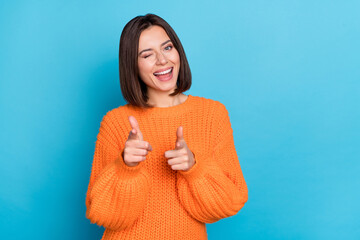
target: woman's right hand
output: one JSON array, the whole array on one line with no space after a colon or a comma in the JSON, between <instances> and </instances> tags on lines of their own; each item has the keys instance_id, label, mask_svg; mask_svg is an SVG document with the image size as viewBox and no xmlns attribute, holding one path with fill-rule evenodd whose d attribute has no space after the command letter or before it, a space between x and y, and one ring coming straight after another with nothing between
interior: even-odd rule
<instances>
[{"instance_id":1,"label":"woman's right hand","mask_svg":"<svg viewBox=\"0 0 360 240\"><path fill-rule=\"evenodd\" d=\"M143 140L143 136L140 130L137 120L133 116L129 116L129 121L132 128L132 129L129 134L127 141L125 142L125 146L122 153L122 156L126 165L132 167L138 166L139 162L140 162L145 160L148 153L148 151L152 151L152 146L148 142Z\"/></svg>"}]
</instances>

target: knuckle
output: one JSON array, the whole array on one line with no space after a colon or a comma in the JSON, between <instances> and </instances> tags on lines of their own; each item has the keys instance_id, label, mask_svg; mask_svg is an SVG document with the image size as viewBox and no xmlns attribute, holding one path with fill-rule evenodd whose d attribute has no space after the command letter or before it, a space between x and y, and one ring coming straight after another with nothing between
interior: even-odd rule
<instances>
[{"instance_id":1,"label":"knuckle","mask_svg":"<svg viewBox=\"0 0 360 240\"><path fill-rule=\"evenodd\" d=\"M128 147L132 146L131 145L131 140L129 140L125 142L125 146Z\"/></svg>"}]
</instances>

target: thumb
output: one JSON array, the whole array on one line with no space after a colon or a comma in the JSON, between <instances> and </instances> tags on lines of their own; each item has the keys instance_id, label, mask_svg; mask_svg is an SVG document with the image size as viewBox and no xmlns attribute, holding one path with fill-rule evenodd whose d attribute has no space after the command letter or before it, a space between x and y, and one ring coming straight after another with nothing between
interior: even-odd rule
<instances>
[{"instance_id":1,"label":"thumb","mask_svg":"<svg viewBox=\"0 0 360 240\"><path fill-rule=\"evenodd\" d=\"M128 117L131 126L132 128L132 130L130 131L128 139L132 139L143 140L143 136L140 130L139 125L135 117L131 116Z\"/></svg>"},{"instance_id":2,"label":"thumb","mask_svg":"<svg viewBox=\"0 0 360 240\"><path fill-rule=\"evenodd\" d=\"M130 131L128 136L128 140L139 140L139 137L137 133L138 133L136 129L132 128L134 129L130 129L132 130Z\"/></svg>"},{"instance_id":3,"label":"thumb","mask_svg":"<svg viewBox=\"0 0 360 240\"><path fill-rule=\"evenodd\" d=\"M179 127L178 127L177 131L176 135L177 134L176 144L175 145L175 149L179 149L183 147L185 143L185 141L183 135L183 127L181 126Z\"/></svg>"}]
</instances>

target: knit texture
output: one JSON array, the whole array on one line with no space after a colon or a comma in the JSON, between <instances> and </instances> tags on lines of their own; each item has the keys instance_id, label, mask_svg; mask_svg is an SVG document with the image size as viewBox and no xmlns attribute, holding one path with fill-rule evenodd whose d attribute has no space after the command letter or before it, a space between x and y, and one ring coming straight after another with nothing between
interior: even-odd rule
<instances>
[{"instance_id":1,"label":"knit texture","mask_svg":"<svg viewBox=\"0 0 360 240\"><path fill-rule=\"evenodd\" d=\"M104 226L105 230L102 239L127 239L186 240L207 239L206 223L212 223L224 218L235 215L244 205L248 198L248 190L240 166L234 144L233 133L228 112L224 105L218 101L196 96L189 95L185 102L172 107L144 109L127 104L107 112L102 120L97 138L90 179L86 197L86 217L93 223ZM145 141L149 142L154 149L146 155L146 160L133 167L127 166L123 160L121 153L132 128L128 119L130 115L134 116L137 120ZM183 126L183 135L188 147L194 154L196 163L188 171L178 170L172 170L165 156L165 151L175 150L176 132L179 126Z\"/></svg>"}]
</instances>

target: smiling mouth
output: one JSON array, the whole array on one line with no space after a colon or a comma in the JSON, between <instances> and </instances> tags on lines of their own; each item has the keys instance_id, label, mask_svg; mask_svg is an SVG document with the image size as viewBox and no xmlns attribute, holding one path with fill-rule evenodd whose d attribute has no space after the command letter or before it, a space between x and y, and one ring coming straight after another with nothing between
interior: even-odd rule
<instances>
[{"instance_id":1,"label":"smiling mouth","mask_svg":"<svg viewBox=\"0 0 360 240\"><path fill-rule=\"evenodd\" d=\"M164 71L160 72L152 73L156 76L159 76L168 74L172 72L173 68L173 67L170 68Z\"/></svg>"}]
</instances>

